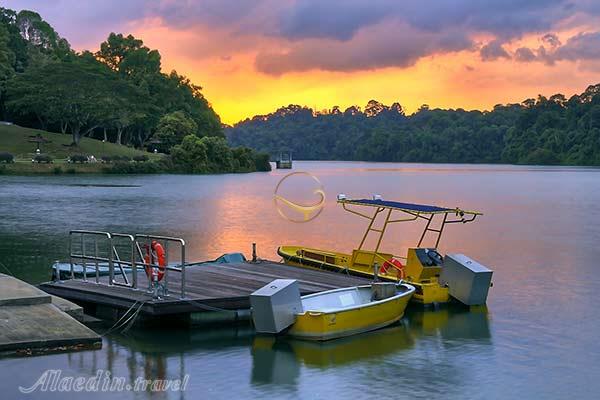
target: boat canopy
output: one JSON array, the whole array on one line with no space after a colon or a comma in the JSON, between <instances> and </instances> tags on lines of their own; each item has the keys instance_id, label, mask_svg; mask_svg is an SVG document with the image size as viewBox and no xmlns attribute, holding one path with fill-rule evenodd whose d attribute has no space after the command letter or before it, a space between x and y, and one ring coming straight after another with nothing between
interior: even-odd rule
<instances>
[{"instance_id":1,"label":"boat canopy","mask_svg":"<svg viewBox=\"0 0 600 400\"><path fill-rule=\"evenodd\" d=\"M459 208L448 208L436 206L407 203L394 201L390 201L379 199L339 199L339 203L356 205L371 206L390 209L394 209L405 212L423 214L454 213L462 215L466 214L477 215L483 215L479 212L473 211L466 211Z\"/></svg>"},{"instance_id":2,"label":"boat canopy","mask_svg":"<svg viewBox=\"0 0 600 400\"><path fill-rule=\"evenodd\" d=\"M467 223L475 220L477 216L483 215L481 212L463 210L459 208L448 208L436 206L407 203L383 200L377 195L372 199L350 199L341 193L338 197L337 202L341 204L344 210L369 220L369 224L365 233L357 250L361 251L370 232L375 232L379 234L374 254L379 250L380 245L388 224L392 223L412 221L419 219L425 220L427 222L419 240L417 247L421 246L428 232L435 234L435 247L438 247L445 225L455 223ZM367 215L347 207L348 206L366 206L375 208L373 215ZM381 228L375 228L374 223L378 216L381 212L384 212L385 217ZM406 218L392 219L391 217L394 211L410 215ZM437 229L432 223L436 216L440 215Z\"/></svg>"}]
</instances>

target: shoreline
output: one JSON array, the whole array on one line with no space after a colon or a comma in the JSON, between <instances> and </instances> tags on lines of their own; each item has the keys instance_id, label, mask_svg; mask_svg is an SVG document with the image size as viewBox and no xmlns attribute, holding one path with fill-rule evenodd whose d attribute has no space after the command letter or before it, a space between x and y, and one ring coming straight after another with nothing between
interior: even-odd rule
<instances>
[{"instance_id":1,"label":"shoreline","mask_svg":"<svg viewBox=\"0 0 600 400\"><path fill-rule=\"evenodd\" d=\"M90 164L79 164L57 163L42 164L22 162L17 162L9 164L0 164L0 176L38 176L81 175L154 175L162 174L175 175L190 175L190 174L176 171L156 170L151 172L142 170L145 164L131 164L133 169L139 168L139 171L125 172L121 170L112 170L115 164L98 163ZM254 170L254 171L216 172L196 173L191 175L247 174L257 172L269 172L265 171Z\"/></svg>"}]
</instances>

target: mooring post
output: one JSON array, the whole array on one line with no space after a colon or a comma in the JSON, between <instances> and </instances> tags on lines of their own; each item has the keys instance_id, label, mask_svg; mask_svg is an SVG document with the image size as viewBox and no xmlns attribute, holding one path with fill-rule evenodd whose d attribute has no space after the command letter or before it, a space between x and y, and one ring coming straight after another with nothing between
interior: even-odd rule
<instances>
[{"instance_id":1,"label":"mooring post","mask_svg":"<svg viewBox=\"0 0 600 400\"><path fill-rule=\"evenodd\" d=\"M70 273L71 279L74 279L74 274L73 255L73 247L72 240L73 242L72 234L74 233L70 232L69 237L69 251L70 255L69 259L70 263Z\"/></svg>"},{"instance_id":2,"label":"mooring post","mask_svg":"<svg viewBox=\"0 0 600 400\"><path fill-rule=\"evenodd\" d=\"M99 282L99 271L98 252L98 246L97 237L94 237L94 249L95 269L95 281L97 285Z\"/></svg>"},{"instance_id":3,"label":"mooring post","mask_svg":"<svg viewBox=\"0 0 600 400\"><path fill-rule=\"evenodd\" d=\"M378 282L378 276L379 266L377 262L376 261L373 265L374 269L374 282Z\"/></svg>"},{"instance_id":4,"label":"mooring post","mask_svg":"<svg viewBox=\"0 0 600 400\"><path fill-rule=\"evenodd\" d=\"M83 269L83 280L86 281L87 281L87 266L85 256L86 258L85 249L85 241L83 233L81 236L81 249L82 257L81 261Z\"/></svg>"},{"instance_id":5,"label":"mooring post","mask_svg":"<svg viewBox=\"0 0 600 400\"><path fill-rule=\"evenodd\" d=\"M109 286L112 286L114 283L114 273L113 252L113 244L112 237L109 232L106 234L108 241L108 253L109 275Z\"/></svg>"},{"instance_id":6,"label":"mooring post","mask_svg":"<svg viewBox=\"0 0 600 400\"><path fill-rule=\"evenodd\" d=\"M136 252L136 245L135 240L132 236L131 239L131 256L132 278L132 285L134 289L137 289L138 285L137 278L137 268L135 250Z\"/></svg>"},{"instance_id":7,"label":"mooring post","mask_svg":"<svg viewBox=\"0 0 600 400\"><path fill-rule=\"evenodd\" d=\"M181 240L181 289L180 291L181 299L184 299L186 296L186 290L185 292L186 286L186 251L185 249L186 245L184 240Z\"/></svg>"},{"instance_id":8,"label":"mooring post","mask_svg":"<svg viewBox=\"0 0 600 400\"><path fill-rule=\"evenodd\" d=\"M256 244L257 243L252 243L252 262L257 262Z\"/></svg>"}]
</instances>

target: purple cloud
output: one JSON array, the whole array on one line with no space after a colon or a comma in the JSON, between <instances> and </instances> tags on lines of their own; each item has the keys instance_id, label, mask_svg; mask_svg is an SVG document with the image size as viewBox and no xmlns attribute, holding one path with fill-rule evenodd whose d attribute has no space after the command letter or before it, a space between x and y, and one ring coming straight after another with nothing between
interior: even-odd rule
<instances>
[{"instance_id":1,"label":"purple cloud","mask_svg":"<svg viewBox=\"0 0 600 400\"><path fill-rule=\"evenodd\" d=\"M473 38L482 33L493 37L479 50L482 59L486 61L512 57L502 46L527 34L545 34L574 16L585 19L600 15L600 3L596 0L497 0L493 1L469 0L351 0L138 0L107 0L92 2L77 0L3 0L3 6L15 9L31 9L37 11L77 48L95 46L106 38L111 31L127 33L129 29L144 18L160 18L163 24L174 30L193 30L196 26L220 32L218 37L227 44L211 47L204 39L199 46L181 46L180 51L195 57L201 54L220 57L229 55L240 47L258 53L255 66L262 72L275 74L312 69L347 71L385 67L404 67L412 65L421 58L434 54L474 49ZM581 33L562 45L556 35L549 33L542 37L543 46L538 49L517 49L513 57L520 62L542 61L551 64L556 60L597 59L598 37L593 33ZM265 50L265 42L272 46L275 50Z\"/></svg>"},{"instance_id":2,"label":"purple cloud","mask_svg":"<svg viewBox=\"0 0 600 400\"><path fill-rule=\"evenodd\" d=\"M388 23L364 30L351 40L342 42L330 39L310 39L297 42L287 52L267 52L259 53L256 59L256 66L259 71L269 74L278 75L292 71L303 71L313 69L318 69L330 71L348 71L365 70L395 66L404 67L412 65L420 58L435 53L453 52L473 48L473 42L461 32L427 33L415 32L413 28L407 26Z\"/></svg>"},{"instance_id":3,"label":"purple cloud","mask_svg":"<svg viewBox=\"0 0 600 400\"><path fill-rule=\"evenodd\" d=\"M553 48L560 46L562 44L557 35L553 33L548 33L541 38L542 42L548 45Z\"/></svg>"},{"instance_id":4,"label":"purple cloud","mask_svg":"<svg viewBox=\"0 0 600 400\"><path fill-rule=\"evenodd\" d=\"M500 58L510 58L510 56L505 49L504 49L500 40L496 39L484 45L480 50L480 56L483 61L491 61L496 60Z\"/></svg>"},{"instance_id":5,"label":"purple cloud","mask_svg":"<svg viewBox=\"0 0 600 400\"><path fill-rule=\"evenodd\" d=\"M521 47L516 50L514 56L515 60L516 60L520 62L530 62L534 61L538 58L537 57L534 52L530 49L526 47Z\"/></svg>"},{"instance_id":6,"label":"purple cloud","mask_svg":"<svg viewBox=\"0 0 600 400\"><path fill-rule=\"evenodd\" d=\"M1 6L18 11L25 9L37 12L54 27L57 32L71 43L77 46L100 42L106 39L111 31L122 32L127 23L144 17L147 0L128 0L124 1L106 0L90 3L74 0L48 0L44 1L28 0L3 0Z\"/></svg>"},{"instance_id":7,"label":"purple cloud","mask_svg":"<svg viewBox=\"0 0 600 400\"><path fill-rule=\"evenodd\" d=\"M556 60L600 60L600 32L591 32L589 33L580 33L568 39L566 43L555 50L553 57Z\"/></svg>"}]
</instances>

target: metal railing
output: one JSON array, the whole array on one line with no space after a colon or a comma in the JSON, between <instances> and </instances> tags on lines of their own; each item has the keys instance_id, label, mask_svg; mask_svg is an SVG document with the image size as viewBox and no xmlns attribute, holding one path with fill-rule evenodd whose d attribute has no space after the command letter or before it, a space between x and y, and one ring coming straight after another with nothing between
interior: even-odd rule
<instances>
[{"instance_id":1,"label":"metal railing","mask_svg":"<svg viewBox=\"0 0 600 400\"><path fill-rule=\"evenodd\" d=\"M160 284L165 296L169 296L169 271L181 273L180 297L185 299L186 291L186 241L180 238L142 234L131 235L127 234L85 230L71 230L69 234L69 252L70 274L71 279L75 279L74 266L76 261L80 261L82 268L82 279L88 282L88 263L92 263L93 270L95 274L95 284L105 284L100 278L100 263L108 265L108 285L128 287L134 290L139 290L139 284L138 267L146 271L155 268L161 269L165 272ZM153 257L148 257L153 240L162 243L165 253L165 266L153 262ZM178 243L181 251L179 263L173 265L169 264L169 243ZM126 257L122 257L117 246L128 247ZM148 290L153 291L153 280L148 276ZM131 280L123 266L130 267ZM92 244L93 252L89 252L89 244ZM145 255L140 243L147 249ZM121 276L121 280L116 279L116 274ZM75 251L78 243L80 252Z\"/></svg>"},{"instance_id":2,"label":"metal railing","mask_svg":"<svg viewBox=\"0 0 600 400\"><path fill-rule=\"evenodd\" d=\"M181 294L181 298L185 298L186 288L186 281L185 277L186 264L185 260L186 252L186 245L185 240L180 238L141 234L135 234L135 241L138 253L141 259L144 260L143 252L140 246L140 239L144 240L146 245L150 246L152 241L156 240L164 242L165 258L165 262L163 282L165 292L168 296L168 279L169 271L175 271L181 273L181 286L180 290ZM180 260L180 264L173 265L169 265L169 243L171 242L179 243L181 252ZM149 263L143 265L152 268L162 268L158 264ZM151 280L149 278L149 289L152 284Z\"/></svg>"},{"instance_id":3,"label":"metal railing","mask_svg":"<svg viewBox=\"0 0 600 400\"><path fill-rule=\"evenodd\" d=\"M110 233L98 231L76 230L72 230L69 234L70 238L69 243L69 251L70 273L71 279L75 279L74 268L74 259L80 260L82 267L83 280L87 281L87 261L93 261L95 265L95 273L96 283L100 283L99 276L99 262L104 262L108 263L109 270L112 271L114 268L112 257L112 237ZM99 254L98 237L106 238L108 247L107 250L108 257L101 257ZM94 238L94 256L87 255L86 250L86 237L90 236ZM79 235L80 254L74 253L74 236Z\"/></svg>"}]
</instances>

